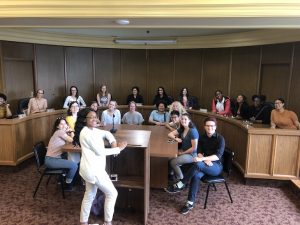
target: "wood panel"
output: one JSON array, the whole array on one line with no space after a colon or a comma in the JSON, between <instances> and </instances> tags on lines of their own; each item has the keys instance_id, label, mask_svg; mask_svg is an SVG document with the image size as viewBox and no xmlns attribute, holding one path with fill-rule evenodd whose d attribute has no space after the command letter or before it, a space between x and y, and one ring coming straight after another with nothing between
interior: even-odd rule
<instances>
[{"instance_id":1,"label":"wood panel","mask_svg":"<svg viewBox=\"0 0 300 225\"><path fill-rule=\"evenodd\" d=\"M247 47L243 48L233 48L232 57L232 69L231 78L230 95L233 99L239 94L244 94L249 100L254 93L258 93L257 86L259 72L260 54L260 47Z\"/></svg>"},{"instance_id":2,"label":"wood panel","mask_svg":"<svg viewBox=\"0 0 300 225\"><path fill-rule=\"evenodd\" d=\"M79 95L82 96L88 106L92 100L95 100L95 97L92 92L94 88L93 68L92 55L92 48L83 48L67 47L66 50L66 65L67 87L67 95L69 95L69 88L73 85L77 86L79 91Z\"/></svg>"},{"instance_id":3,"label":"wood panel","mask_svg":"<svg viewBox=\"0 0 300 225\"><path fill-rule=\"evenodd\" d=\"M25 60L29 60L33 61L34 59L34 53L33 44L27 43L13 42L3 41L2 44L2 49L3 57L5 58L16 59Z\"/></svg>"},{"instance_id":4,"label":"wood panel","mask_svg":"<svg viewBox=\"0 0 300 225\"><path fill-rule=\"evenodd\" d=\"M48 108L54 108L58 109L62 107L64 101L64 97L66 96L65 88L64 65L64 51L63 47L59 46L36 45L36 65L37 81L36 79L38 89L44 89L45 93L44 97L48 100Z\"/></svg>"},{"instance_id":5,"label":"wood panel","mask_svg":"<svg viewBox=\"0 0 300 225\"><path fill-rule=\"evenodd\" d=\"M177 100L180 94L180 92L183 87L187 87L191 96L201 96L201 75L202 53L202 49L192 49L194 50L186 49L183 50L175 50L175 65L174 84L173 97ZM201 105L201 102L198 103Z\"/></svg>"},{"instance_id":6,"label":"wood panel","mask_svg":"<svg viewBox=\"0 0 300 225\"><path fill-rule=\"evenodd\" d=\"M293 65L294 65L293 68L291 80L291 84L290 91L289 101L287 105L286 106L290 109L296 112L299 117L300 115L300 91L299 87L300 81L300 43L296 43L298 44L295 44L295 51Z\"/></svg>"},{"instance_id":7,"label":"wood panel","mask_svg":"<svg viewBox=\"0 0 300 225\"><path fill-rule=\"evenodd\" d=\"M218 89L222 90L222 91L225 96L228 95L229 75L230 50L231 49L209 49L204 52L203 76L202 93L202 97L200 100L201 105L209 111L211 111L211 103L214 96L214 92Z\"/></svg>"},{"instance_id":8,"label":"wood panel","mask_svg":"<svg viewBox=\"0 0 300 225\"><path fill-rule=\"evenodd\" d=\"M31 61L24 61L8 60L4 60L5 85L7 90L7 94L11 108L13 114L15 114L17 110L18 102L19 99L28 97L32 94L34 90L33 79L34 76L33 71L33 62Z\"/></svg>"},{"instance_id":9,"label":"wood panel","mask_svg":"<svg viewBox=\"0 0 300 225\"><path fill-rule=\"evenodd\" d=\"M268 45L262 46L262 64L286 64L290 63L291 59L292 51L292 44L290 43L286 44L284 44Z\"/></svg>"},{"instance_id":10,"label":"wood panel","mask_svg":"<svg viewBox=\"0 0 300 225\"><path fill-rule=\"evenodd\" d=\"M14 127L11 127L13 126L6 124L8 125L1 125L0 128L0 134L1 132L0 139L0 144L1 142L0 149L0 157L1 155L0 164L2 165L13 164L15 161L15 150L14 152L16 141L14 137L15 132Z\"/></svg>"},{"instance_id":11,"label":"wood panel","mask_svg":"<svg viewBox=\"0 0 300 225\"><path fill-rule=\"evenodd\" d=\"M248 152L248 163L247 168L246 170L247 174L253 174L265 176L269 176L270 172L271 159L272 153L272 135L251 135L249 142L249 149L251 149L252 150Z\"/></svg>"},{"instance_id":12,"label":"wood panel","mask_svg":"<svg viewBox=\"0 0 300 225\"><path fill-rule=\"evenodd\" d=\"M145 79L147 76L147 54L146 50L130 50L124 49L126 50L121 50L121 88L119 92L119 94L121 97L118 103L121 104L126 104L127 96L132 93L131 88L134 86L138 86L140 90L140 94L145 98L147 94L146 89L147 91L147 80Z\"/></svg>"},{"instance_id":13,"label":"wood panel","mask_svg":"<svg viewBox=\"0 0 300 225\"><path fill-rule=\"evenodd\" d=\"M118 101L122 101L123 97L119 92L121 88L121 78L120 74L121 70L120 57L120 50L118 49L95 49L94 53L95 75L95 91L94 96L96 99L96 95L99 91L100 84L106 84L107 86L108 91L112 94L112 98Z\"/></svg>"},{"instance_id":14,"label":"wood panel","mask_svg":"<svg viewBox=\"0 0 300 225\"><path fill-rule=\"evenodd\" d=\"M290 67L288 64L281 64L277 65L271 64L262 65L261 75L260 92L260 93L266 95L267 97L267 101L274 102L275 98L282 97L280 98L286 99L288 94L289 83Z\"/></svg>"},{"instance_id":15,"label":"wood panel","mask_svg":"<svg viewBox=\"0 0 300 225\"><path fill-rule=\"evenodd\" d=\"M149 53L149 64L148 85L148 89L147 87L148 92L146 104L147 104L151 105L155 96L157 92L157 89L159 86L163 86L165 90L168 95L173 95L174 69L174 50L150 50Z\"/></svg>"},{"instance_id":16,"label":"wood panel","mask_svg":"<svg viewBox=\"0 0 300 225\"><path fill-rule=\"evenodd\" d=\"M297 136L282 136L278 135L277 138L277 142L275 150L274 167L273 171L275 176L278 175L290 175L288 176L294 175L296 178L298 173L297 168L297 161L299 149L299 137Z\"/></svg>"},{"instance_id":17,"label":"wood panel","mask_svg":"<svg viewBox=\"0 0 300 225\"><path fill-rule=\"evenodd\" d=\"M30 120L26 120L28 121L23 121L16 125L15 130L16 149L13 151L16 151L16 155L15 162L23 161L25 156L26 157L32 153L32 148L34 144L33 137L33 133L32 121ZM46 128L45 126L44 129Z\"/></svg>"}]
</instances>

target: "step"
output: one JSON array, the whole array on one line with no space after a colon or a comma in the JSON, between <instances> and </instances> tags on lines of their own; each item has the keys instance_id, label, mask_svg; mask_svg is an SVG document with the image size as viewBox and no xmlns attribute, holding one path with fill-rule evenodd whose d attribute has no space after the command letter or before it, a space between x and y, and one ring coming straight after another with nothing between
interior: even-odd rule
<instances>
[{"instance_id":1,"label":"step","mask_svg":"<svg viewBox=\"0 0 300 225\"><path fill-rule=\"evenodd\" d=\"M291 180L293 184L297 187L298 187L299 190L300 188L300 179L295 179Z\"/></svg>"}]
</instances>

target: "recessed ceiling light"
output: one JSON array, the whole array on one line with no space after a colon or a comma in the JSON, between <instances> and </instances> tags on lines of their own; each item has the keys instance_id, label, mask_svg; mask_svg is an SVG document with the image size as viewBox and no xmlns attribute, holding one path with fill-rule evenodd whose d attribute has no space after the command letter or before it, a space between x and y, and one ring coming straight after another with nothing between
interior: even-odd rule
<instances>
[{"instance_id":1,"label":"recessed ceiling light","mask_svg":"<svg viewBox=\"0 0 300 225\"><path fill-rule=\"evenodd\" d=\"M120 25L127 25L131 22L127 19L118 19L120 20L116 20L115 22Z\"/></svg>"}]
</instances>

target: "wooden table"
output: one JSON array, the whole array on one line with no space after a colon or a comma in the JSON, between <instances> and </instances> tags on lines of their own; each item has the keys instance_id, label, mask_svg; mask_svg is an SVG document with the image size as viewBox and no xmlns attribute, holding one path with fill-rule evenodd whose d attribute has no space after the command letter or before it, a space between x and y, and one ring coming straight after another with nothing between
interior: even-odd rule
<instances>
[{"instance_id":1,"label":"wooden table","mask_svg":"<svg viewBox=\"0 0 300 225\"><path fill-rule=\"evenodd\" d=\"M163 126L141 125L129 125L124 124L120 125L116 125L115 127L117 131L114 135L117 141L126 140L131 148L134 143L143 144L138 142L142 140L139 136L139 131L151 131L150 142L149 141L150 151L150 186L153 188L163 188L167 186L168 182L168 163L169 159L177 156L178 144L173 142L168 144L168 136L169 130ZM64 148L65 151L81 151L80 149L76 148L71 144L67 144ZM109 125L99 129L110 130L113 126Z\"/></svg>"}]
</instances>

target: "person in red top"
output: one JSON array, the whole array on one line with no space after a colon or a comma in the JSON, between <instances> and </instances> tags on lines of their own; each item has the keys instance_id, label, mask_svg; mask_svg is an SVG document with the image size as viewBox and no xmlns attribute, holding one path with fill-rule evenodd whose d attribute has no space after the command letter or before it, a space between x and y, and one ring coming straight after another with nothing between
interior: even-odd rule
<instances>
[{"instance_id":1,"label":"person in red top","mask_svg":"<svg viewBox=\"0 0 300 225\"><path fill-rule=\"evenodd\" d=\"M231 106L230 102L230 98L226 96L223 96L222 91L218 90L215 91L215 96L212 101L212 112L215 113L225 116L230 116L232 115L230 107Z\"/></svg>"}]
</instances>

